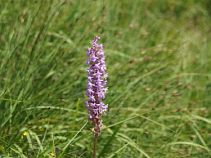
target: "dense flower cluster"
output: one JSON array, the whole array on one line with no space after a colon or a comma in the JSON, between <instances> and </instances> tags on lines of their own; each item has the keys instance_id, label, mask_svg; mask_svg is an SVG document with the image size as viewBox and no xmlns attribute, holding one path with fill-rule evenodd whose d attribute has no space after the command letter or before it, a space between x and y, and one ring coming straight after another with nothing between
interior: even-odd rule
<instances>
[{"instance_id":1,"label":"dense flower cluster","mask_svg":"<svg viewBox=\"0 0 211 158\"><path fill-rule=\"evenodd\" d=\"M92 42L92 47L87 50L87 54L88 58L87 63L89 66L88 71L87 69L88 75L87 91L86 94L88 98L86 102L86 106L88 110L89 114L89 118L92 122L94 126L93 131L95 136L98 136L100 132L102 125L101 115L107 110L107 105L106 105L101 101L105 98L105 94L107 90L106 83L107 85L107 75L106 70L104 53L103 49L103 45L97 43L100 38L101 37L96 36Z\"/></svg>"}]
</instances>

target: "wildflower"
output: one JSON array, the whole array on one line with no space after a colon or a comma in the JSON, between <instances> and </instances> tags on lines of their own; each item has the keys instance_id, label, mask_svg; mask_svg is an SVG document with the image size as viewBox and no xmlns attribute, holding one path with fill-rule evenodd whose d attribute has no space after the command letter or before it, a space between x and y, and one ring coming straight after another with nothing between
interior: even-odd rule
<instances>
[{"instance_id":1,"label":"wildflower","mask_svg":"<svg viewBox=\"0 0 211 158\"><path fill-rule=\"evenodd\" d=\"M27 130L26 132L25 130L22 134L22 136L27 136L28 134Z\"/></svg>"},{"instance_id":2,"label":"wildflower","mask_svg":"<svg viewBox=\"0 0 211 158\"><path fill-rule=\"evenodd\" d=\"M24 131L21 135L21 138L24 139L24 137L28 137L29 134L28 131Z\"/></svg>"},{"instance_id":3,"label":"wildflower","mask_svg":"<svg viewBox=\"0 0 211 158\"><path fill-rule=\"evenodd\" d=\"M94 127L93 130L94 136L97 137L99 136L102 126L102 118L101 120L102 114L106 112L108 107L101 101L105 98L105 94L107 90L106 86L107 82L107 75L106 70L104 53L103 49L103 45L97 43L100 38L101 37L96 36L92 42L92 47L87 50L87 54L88 58L87 63L89 66L88 71L87 69L88 77L87 90L86 94L88 98L86 102L86 106L88 110L89 116L89 118L92 122Z\"/></svg>"}]
</instances>

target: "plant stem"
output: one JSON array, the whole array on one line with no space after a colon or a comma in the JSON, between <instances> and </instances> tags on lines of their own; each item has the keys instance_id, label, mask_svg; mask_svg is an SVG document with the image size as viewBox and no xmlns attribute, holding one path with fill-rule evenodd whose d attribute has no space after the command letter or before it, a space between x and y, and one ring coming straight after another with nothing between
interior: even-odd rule
<instances>
[{"instance_id":1,"label":"plant stem","mask_svg":"<svg viewBox=\"0 0 211 158\"><path fill-rule=\"evenodd\" d=\"M93 146L93 158L96 158L96 154L97 146L97 137L98 136L94 135Z\"/></svg>"}]
</instances>

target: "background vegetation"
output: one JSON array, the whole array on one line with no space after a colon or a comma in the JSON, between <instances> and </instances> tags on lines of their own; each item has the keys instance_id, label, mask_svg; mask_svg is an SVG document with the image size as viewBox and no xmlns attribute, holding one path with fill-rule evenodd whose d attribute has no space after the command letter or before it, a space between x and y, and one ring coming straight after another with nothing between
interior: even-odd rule
<instances>
[{"instance_id":1,"label":"background vegetation","mask_svg":"<svg viewBox=\"0 0 211 158\"><path fill-rule=\"evenodd\" d=\"M90 158L92 151L92 140L91 125L87 121L87 114L84 106L86 83L86 50L90 45L91 39L96 35L100 35L105 46L106 59L109 76L109 92L105 101L109 106L109 111L104 118L104 128L98 142L98 158L105 158L207 158L211 158L211 29L211 1L205 0L103 0L0 0L0 7L0 139L0 158L7 158Z\"/></svg>"}]
</instances>

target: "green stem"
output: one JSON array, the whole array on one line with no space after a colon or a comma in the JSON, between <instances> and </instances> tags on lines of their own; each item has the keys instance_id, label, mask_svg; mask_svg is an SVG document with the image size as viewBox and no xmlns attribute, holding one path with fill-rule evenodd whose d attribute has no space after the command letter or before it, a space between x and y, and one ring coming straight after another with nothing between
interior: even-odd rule
<instances>
[{"instance_id":1,"label":"green stem","mask_svg":"<svg viewBox=\"0 0 211 158\"><path fill-rule=\"evenodd\" d=\"M97 146L97 137L98 136L94 135L93 146L93 158L96 158L96 154Z\"/></svg>"}]
</instances>

